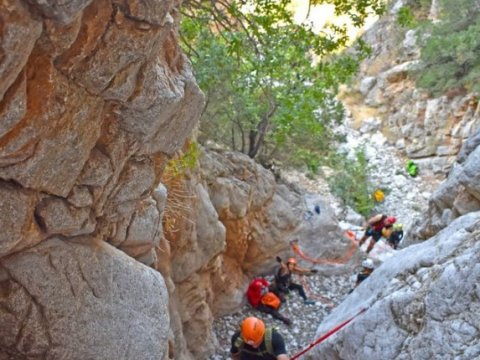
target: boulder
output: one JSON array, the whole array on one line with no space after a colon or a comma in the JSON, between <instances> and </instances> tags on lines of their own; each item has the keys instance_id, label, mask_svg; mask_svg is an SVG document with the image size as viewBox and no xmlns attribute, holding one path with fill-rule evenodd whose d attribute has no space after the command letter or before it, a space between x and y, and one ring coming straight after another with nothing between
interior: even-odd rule
<instances>
[{"instance_id":1,"label":"boulder","mask_svg":"<svg viewBox=\"0 0 480 360\"><path fill-rule=\"evenodd\" d=\"M478 343L480 323L480 294L478 288L480 277L480 265L471 259L478 259L480 255L480 212L475 212L458 218L433 238L425 242L405 248L386 261L322 322L317 332L318 337L364 308L366 312L358 317L355 321L315 348L307 355L305 359L408 359L457 358L472 359L480 356L480 347Z\"/></svg>"},{"instance_id":2,"label":"boulder","mask_svg":"<svg viewBox=\"0 0 480 360\"><path fill-rule=\"evenodd\" d=\"M167 291L163 280L159 273L140 264L120 251L95 238L80 238L74 241L63 241L58 238L52 238L44 243L0 261L1 282L0 317L0 347L3 353L15 358L74 359L162 359L166 352L169 323Z\"/></svg>"}]
</instances>

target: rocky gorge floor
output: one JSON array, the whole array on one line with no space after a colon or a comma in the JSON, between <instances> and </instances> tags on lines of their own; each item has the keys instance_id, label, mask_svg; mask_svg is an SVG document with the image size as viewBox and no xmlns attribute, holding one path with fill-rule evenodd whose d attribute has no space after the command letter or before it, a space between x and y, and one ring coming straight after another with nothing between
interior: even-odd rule
<instances>
[{"instance_id":1,"label":"rocky gorge floor","mask_svg":"<svg viewBox=\"0 0 480 360\"><path fill-rule=\"evenodd\" d=\"M231 337L238 328L245 317L254 316L261 318L268 326L274 326L284 337L287 347L288 355L292 356L302 350L315 339L317 329L323 318L330 313L331 309L342 301L353 287L354 283L354 277L347 275L336 275L325 277L319 274L297 277L297 281L303 284L310 299L315 300L315 305L305 305L298 293L294 292L288 295L286 303L282 304L280 312L293 321L290 327L269 315L258 311L245 304L237 313L228 315L215 320L214 327L219 345L215 354L209 360L223 360L230 359L230 351Z\"/></svg>"},{"instance_id":2,"label":"rocky gorge floor","mask_svg":"<svg viewBox=\"0 0 480 360\"><path fill-rule=\"evenodd\" d=\"M357 148L363 147L370 166L370 180L375 187L384 190L386 195L384 201L376 204L374 213L384 213L398 217L397 221L404 224L406 239L410 230L426 210L431 192L441 180L430 172L421 169L417 177L410 177L405 169L405 161L395 145L388 142L381 132L377 123L371 122L358 130L353 129L348 121L338 130L345 135L346 141L340 148L344 152L353 154ZM289 356L292 356L308 346L316 337L316 331L323 318L331 311L331 305L336 306L347 297L355 282L355 272L326 276L318 274L297 279L303 283L310 297L316 300L316 305L304 305L299 295L295 293L290 295L287 301L281 308L281 313L293 320L290 327L268 315L259 312L245 304L237 313L228 315L215 320L214 327L218 343L217 351L209 360L229 359L230 339L245 317L254 315L263 319L267 325L275 326L284 336ZM301 173L293 171L283 171L282 178L287 182L295 184L305 192L305 203L308 204L308 197L312 195L320 195L325 198L333 208L339 221L339 225L345 230L356 231L357 237L361 236L362 228L365 222L364 218L342 204L341 200L332 195L329 189L327 180L320 176L312 180ZM369 255L378 263L386 257L394 256L395 251L380 241ZM316 295L328 298L331 303L330 307L321 301ZM302 267L312 264L302 263Z\"/></svg>"}]
</instances>

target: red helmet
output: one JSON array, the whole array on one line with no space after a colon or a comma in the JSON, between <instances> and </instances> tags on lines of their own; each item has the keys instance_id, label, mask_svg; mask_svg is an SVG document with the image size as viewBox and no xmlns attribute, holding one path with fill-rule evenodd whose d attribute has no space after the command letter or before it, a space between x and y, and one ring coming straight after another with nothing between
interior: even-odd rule
<instances>
[{"instance_id":1,"label":"red helmet","mask_svg":"<svg viewBox=\"0 0 480 360\"><path fill-rule=\"evenodd\" d=\"M386 218L385 223L388 225L392 225L396 222L396 218L394 216L390 216Z\"/></svg>"},{"instance_id":2,"label":"red helmet","mask_svg":"<svg viewBox=\"0 0 480 360\"><path fill-rule=\"evenodd\" d=\"M244 341L248 344L252 346L257 347L262 343L265 330L265 325L263 321L255 317L248 317L242 322L241 327L241 335Z\"/></svg>"},{"instance_id":3,"label":"red helmet","mask_svg":"<svg viewBox=\"0 0 480 360\"><path fill-rule=\"evenodd\" d=\"M296 264L297 263L296 259L292 257L293 258L289 258L287 261L287 264L292 263L292 264Z\"/></svg>"}]
</instances>

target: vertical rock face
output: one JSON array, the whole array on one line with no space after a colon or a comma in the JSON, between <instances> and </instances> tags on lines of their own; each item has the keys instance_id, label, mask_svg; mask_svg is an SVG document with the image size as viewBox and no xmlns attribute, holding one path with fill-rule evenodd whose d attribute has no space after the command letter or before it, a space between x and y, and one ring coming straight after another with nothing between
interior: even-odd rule
<instances>
[{"instance_id":1,"label":"vertical rock face","mask_svg":"<svg viewBox=\"0 0 480 360\"><path fill-rule=\"evenodd\" d=\"M33 248L11 256L1 261L0 274L0 289L3 296L0 301L3 311L0 312L1 328L0 351L15 358L36 358L49 359L74 358L131 359L135 358L150 359L161 359L166 352L167 331L160 331L168 326L167 295L164 282L159 273L144 266L102 241L91 238L79 238L73 242L53 238Z\"/></svg>"},{"instance_id":2,"label":"vertical rock face","mask_svg":"<svg viewBox=\"0 0 480 360\"><path fill-rule=\"evenodd\" d=\"M395 1L391 10L366 32L363 39L372 47L372 55L362 63L357 85L344 100L358 126L373 119L381 120L383 133L406 157L416 159L422 174L432 173L441 178L447 174L463 143L480 128L480 106L477 96L460 91L451 91L445 95L434 98L415 86L415 80L410 72L420 65L420 53L419 38L426 35L414 30L407 30L398 26L397 13L402 6L407 6L414 1ZM434 1L432 7L432 14L438 13L438 2Z\"/></svg>"},{"instance_id":3,"label":"vertical rock face","mask_svg":"<svg viewBox=\"0 0 480 360\"><path fill-rule=\"evenodd\" d=\"M328 205L322 204L322 215L308 222L304 221L303 216L306 209L301 195L275 183L273 174L242 154L219 151L202 151L197 170L188 172L183 176L165 183L169 193L164 218L165 239L161 241L158 253L160 271L172 281L169 288L171 296L172 330L176 334L175 359L207 359L216 344L215 336L212 330L213 317L235 311L245 300L246 287L252 276L270 274L275 263L275 255L291 256L289 242L297 237L306 251L314 243L315 256L338 258L349 248L350 242L343 237Z\"/></svg>"},{"instance_id":4,"label":"vertical rock face","mask_svg":"<svg viewBox=\"0 0 480 360\"><path fill-rule=\"evenodd\" d=\"M429 206L428 213L423 219L419 220L419 226L415 234L415 238L422 240L430 237L449 225L455 219L471 212L480 211L480 130L475 135L468 139L462 148L447 178L435 191L429 200Z\"/></svg>"},{"instance_id":5,"label":"vertical rock face","mask_svg":"<svg viewBox=\"0 0 480 360\"><path fill-rule=\"evenodd\" d=\"M165 161L182 145L197 121L203 98L177 42L176 23L179 3L171 0L153 1L148 0L116 1L102 0L42 1L4 0L0 6L0 224L2 228L0 239L0 357L57 359L61 358L144 359L168 358L169 314L166 285L159 273L141 264L152 265L156 259L155 247L159 245L162 237L161 217L164 198L155 192Z\"/></svg>"}]
</instances>

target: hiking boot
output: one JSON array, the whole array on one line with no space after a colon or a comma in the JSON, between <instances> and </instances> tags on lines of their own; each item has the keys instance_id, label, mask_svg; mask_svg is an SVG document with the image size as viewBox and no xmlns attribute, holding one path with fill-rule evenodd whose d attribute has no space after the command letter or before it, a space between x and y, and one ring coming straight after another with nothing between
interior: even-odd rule
<instances>
[{"instance_id":1,"label":"hiking boot","mask_svg":"<svg viewBox=\"0 0 480 360\"><path fill-rule=\"evenodd\" d=\"M306 299L304 301L305 306L306 305L314 305L316 304L315 301Z\"/></svg>"}]
</instances>

